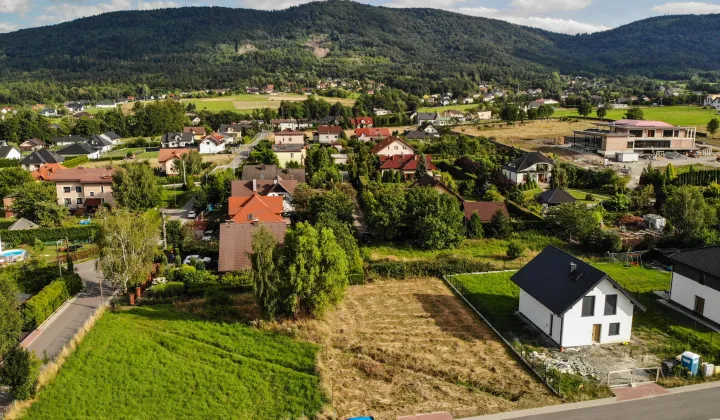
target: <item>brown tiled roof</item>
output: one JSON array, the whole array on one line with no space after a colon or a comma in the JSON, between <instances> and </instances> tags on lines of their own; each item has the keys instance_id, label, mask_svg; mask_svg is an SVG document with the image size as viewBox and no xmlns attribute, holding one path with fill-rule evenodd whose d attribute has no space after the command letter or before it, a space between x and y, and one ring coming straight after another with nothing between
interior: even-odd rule
<instances>
[{"instance_id":1,"label":"brown tiled roof","mask_svg":"<svg viewBox=\"0 0 720 420\"><path fill-rule=\"evenodd\" d=\"M435 188L439 186L443 188L447 193L453 195L458 199L460 203L464 203L464 199L458 194L445 185L441 180L431 175L427 174L422 177L414 182L410 187L431 187Z\"/></svg>"},{"instance_id":2,"label":"brown tiled roof","mask_svg":"<svg viewBox=\"0 0 720 420\"><path fill-rule=\"evenodd\" d=\"M393 155L389 156L379 156L380 164L379 169L391 169L407 171L417 169L417 165L420 157L419 155ZM437 170L436 166L432 162L432 156L426 154L427 170Z\"/></svg>"},{"instance_id":3,"label":"brown tiled roof","mask_svg":"<svg viewBox=\"0 0 720 420\"><path fill-rule=\"evenodd\" d=\"M392 144L393 142L398 141L404 144L410 148L410 150L414 152L414 148L405 141L398 137L390 136L385 138L376 144L371 148L371 153L375 154L379 152L386 147Z\"/></svg>"},{"instance_id":4,"label":"brown tiled roof","mask_svg":"<svg viewBox=\"0 0 720 420\"><path fill-rule=\"evenodd\" d=\"M67 169L63 165L56 163L47 163L38 169L30 173L32 177L37 180L49 180L53 175L56 172L60 169Z\"/></svg>"},{"instance_id":5,"label":"brown tiled roof","mask_svg":"<svg viewBox=\"0 0 720 420\"><path fill-rule=\"evenodd\" d=\"M374 125L374 121L372 117L356 117L358 118L354 118L350 119L350 121L351 125L356 126L361 124L370 125Z\"/></svg>"},{"instance_id":6,"label":"brown tiled roof","mask_svg":"<svg viewBox=\"0 0 720 420\"><path fill-rule=\"evenodd\" d=\"M288 129L280 131L274 134L277 135L284 135L297 136L301 135L304 136L304 132L300 131L296 131Z\"/></svg>"},{"instance_id":7,"label":"brown tiled roof","mask_svg":"<svg viewBox=\"0 0 720 420\"><path fill-rule=\"evenodd\" d=\"M225 140L224 136L216 132L214 132L204 137L203 140L209 140L218 145L222 144Z\"/></svg>"},{"instance_id":8,"label":"brown tiled roof","mask_svg":"<svg viewBox=\"0 0 720 420\"><path fill-rule=\"evenodd\" d=\"M173 148L167 149L159 149L158 162L163 163L167 161L175 158L179 158L194 149L186 148Z\"/></svg>"},{"instance_id":9,"label":"brown tiled roof","mask_svg":"<svg viewBox=\"0 0 720 420\"><path fill-rule=\"evenodd\" d=\"M343 131L342 127L338 126L330 126L324 125L326 126L318 126L317 129L317 133L322 134L339 134Z\"/></svg>"},{"instance_id":10,"label":"brown tiled roof","mask_svg":"<svg viewBox=\"0 0 720 420\"><path fill-rule=\"evenodd\" d=\"M467 201L462 204L466 219L469 220L473 213L477 212L479 217L483 223L490 222L493 216L499 208L504 213L506 217L510 218L508 211L504 202L471 202Z\"/></svg>"},{"instance_id":11,"label":"brown tiled roof","mask_svg":"<svg viewBox=\"0 0 720 420\"><path fill-rule=\"evenodd\" d=\"M204 126L194 126L190 127L185 127L183 128L183 132L188 133L192 133L198 135L202 135L202 136L206 135L206 130Z\"/></svg>"},{"instance_id":12,"label":"brown tiled roof","mask_svg":"<svg viewBox=\"0 0 720 420\"><path fill-rule=\"evenodd\" d=\"M78 167L76 168L72 168L58 169L49 176L48 180L54 182L71 181L83 183L101 183L110 184L112 181L112 176L115 172L115 168L88 168Z\"/></svg>"},{"instance_id":13,"label":"brown tiled roof","mask_svg":"<svg viewBox=\"0 0 720 420\"><path fill-rule=\"evenodd\" d=\"M283 244L287 225L283 220L282 222L251 224L246 223L244 224L229 222L221 223L220 228L220 246L218 266L219 271L224 272L247 269L252 265L249 257L252 252L252 235L260 225L264 225L273 235L278 240L279 244Z\"/></svg>"},{"instance_id":14,"label":"brown tiled roof","mask_svg":"<svg viewBox=\"0 0 720 420\"><path fill-rule=\"evenodd\" d=\"M272 192L282 190L286 191L292 195L300 181L296 180L292 180L278 179L276 176L276 179L270 180L236 180L231 182L231 197L247 197L253 195L256 191L260 196L265 196Z\"/></svg>"},{"instance_id":15,"label":"brown tiled roof","mask_svg":"<svg viewBox=\"0 0 720 420\"><path fill-rule=\"evenodd\" d=\"M369 137L387 137L391 135L389 128L379 127L381 128L356 128L354 133L357 138L362 136Z\"/></svg>"}]
</instances>

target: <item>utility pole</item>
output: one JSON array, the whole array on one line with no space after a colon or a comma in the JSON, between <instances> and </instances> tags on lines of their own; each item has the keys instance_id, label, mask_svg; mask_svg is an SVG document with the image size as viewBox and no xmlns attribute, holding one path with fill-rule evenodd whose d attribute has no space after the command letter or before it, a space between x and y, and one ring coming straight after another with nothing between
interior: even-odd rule
<instances>
[{"instance_id":1,"label":"utility pole","mask_svg":"<svg viewBox=\"0 0 720 420\"><path fill-rule=\"evenodd\" d=\"M63 242L60 240L56 240L56 254L58 267L59 273L59 277L62 277L62 271L61 267L60 258L59 243Z\"/></svg>"},{"instance_id":2,"label":"utility pole","mask_svg":"<svg viewBox=\"0 0 720 420\"><path fill-rule=\"evenodd\" d=\"M181 160L183 172L183 184L186 185L187 185L186 177L186 173L185 162L183 158L181 156Z\"/></svg>"},{"instance_id":3,"label":"utility pole","mask_svg":"<svg viewBox=\"0 0 720 420\"><path fill-rule=\"evenodd\" d=\"M163 212L161 212L162 218L163 235L163 239L164 249L167 249L167 242L166 223L166 214Z\"/></svg>"}]
</instances>

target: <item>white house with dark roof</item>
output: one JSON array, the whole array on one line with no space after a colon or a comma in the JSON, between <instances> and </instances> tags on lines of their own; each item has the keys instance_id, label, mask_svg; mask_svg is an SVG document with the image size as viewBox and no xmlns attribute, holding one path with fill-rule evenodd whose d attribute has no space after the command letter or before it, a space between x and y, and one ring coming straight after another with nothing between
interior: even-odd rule
<instances>
[{"instance_id":1,"label":"white house with dark roof","mask_svg":"<svg viewBox=\"0 0 720 420\"><path fill-rule=\"evenodd\" d=\"M700 316L720 324L720 245L702 248L682 250L670 256L673 266L672 281L670 297L671 301L686 308Z\"/></svg>"},{"instance_id":2,"label":"white house with dark roof","mask_svg":"<svg viewBox=\"0 0 720 420\"><path fill-rule=\"evenodd\" d=\"M9 146L5 145L7 146L0 146L0 158L3 159L13 159L18 160L22 158L22 156L20 152L13 146Z\"/></svg>"},{"instance_id":3,"label":"white house with dark roof","mask_svg":"<svg viewBox=\"0 0 720 420\"><path fill-rule=\"evenodd\" d=\"M532 152L516 159L502 167L503 174L515 184L518 185L530 181L545 182L549 182L551 173L554 163L551 159L538 152Z\"/></svg>"},{"instance_id":4,"label":"white house with dark roof","mask_svg":"<svg viewBox=\"0 0 720 420\"><path fill-rule=\"evenodd\" d=\"M643 306L606 273L553 246L549 246L510 278L520 288L519 311L523 316L562 348L586 346L596 344L624 343L631 340L633 314L635 307L645 311Z\"/></svg>"}]
</instances>

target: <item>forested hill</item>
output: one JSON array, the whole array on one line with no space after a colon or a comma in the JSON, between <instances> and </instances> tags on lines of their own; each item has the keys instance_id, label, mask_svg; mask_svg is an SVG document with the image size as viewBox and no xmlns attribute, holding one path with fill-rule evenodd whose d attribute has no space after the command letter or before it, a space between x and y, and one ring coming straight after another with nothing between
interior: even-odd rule
<instances>
[{"instance_id":1,"label":"forested hill","mask_svg":"<svg viewBox=\"0 0 720 420\"><path fill-rule=\"evenodd\" d=\"M280 12L212 7L196 7L143 11L114 12L51 26L23 30L0 35L0 80L9 81L23 79L146 83L155 86L185 88L221 87L234 85L241 81L255 83L297 80L301 76L366 77L386 81L392 78L396 86L416 91L420 87L433 89L443 79L506 80L513 77L529 81L556 69L566 73L621 73L668 77L690 70L714 70L720 68L720 56L714 53L720 45L720 31L702 29L718 27L720 15L663 17L649 19L609 31L591 35L569 36L518 26L502 21L473 17L432 9L395 9L372 6L341 0L304 4Z\"/></svg>"}]
</instances>

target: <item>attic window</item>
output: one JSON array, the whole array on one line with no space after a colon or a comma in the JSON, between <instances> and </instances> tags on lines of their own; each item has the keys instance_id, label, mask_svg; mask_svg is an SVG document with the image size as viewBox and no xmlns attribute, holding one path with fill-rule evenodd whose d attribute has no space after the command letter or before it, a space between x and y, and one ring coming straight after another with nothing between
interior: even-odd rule
<instances>
[{"instance_id":1,"label":"attic window","mask_svg":"<svg viewBox=\"0 0 720 420\"><path fill-rule=\"evenodd\" d=\"M249 221L253 220L253 216L252 214L248 214L247 219Z\"/></svg>"}]
</instances>

